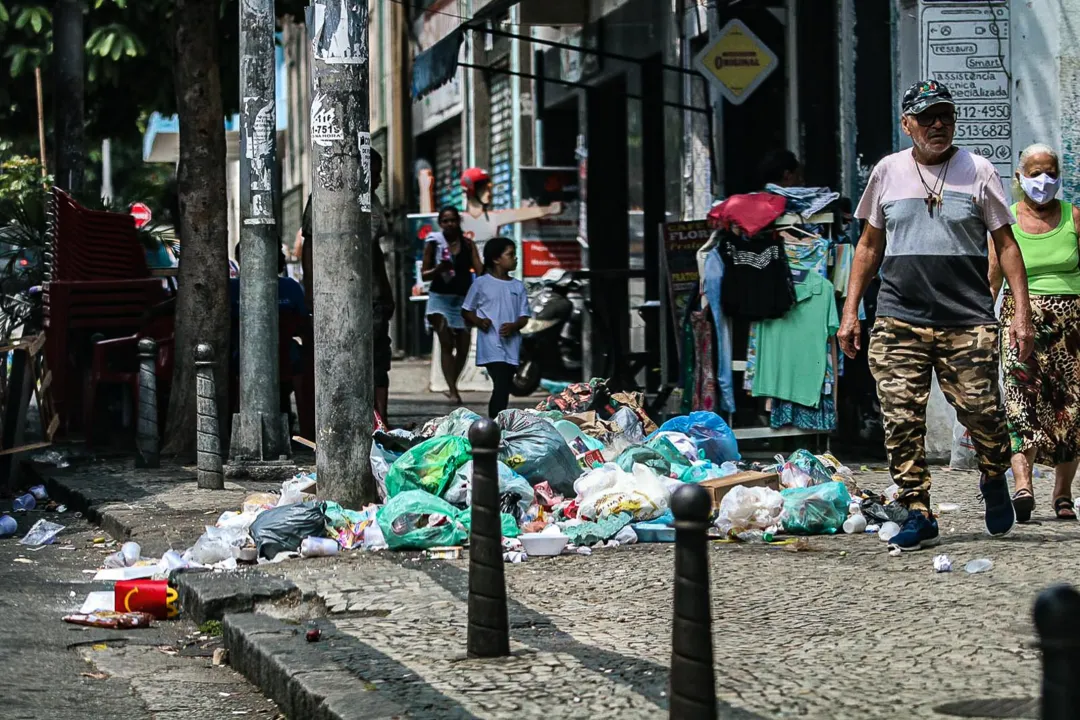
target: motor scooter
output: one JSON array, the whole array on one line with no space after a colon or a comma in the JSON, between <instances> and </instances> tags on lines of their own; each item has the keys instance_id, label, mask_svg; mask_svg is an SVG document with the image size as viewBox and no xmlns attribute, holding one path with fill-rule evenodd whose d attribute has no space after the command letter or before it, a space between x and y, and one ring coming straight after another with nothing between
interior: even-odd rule
<instances>
[{"instance_id":1,"label":"motor scooter","mask_svg":"<svg viewBox=\"0 0 1080 720\"><path fill-rule=\"evenodd\" d=\"M542 379L575 382L582 380L582 325L585 303L582 291L584 282L572 271L554 269L548 271L540 280L539 289L530 300L532 316L521 332L522 340L518 370L513 379L511 391L514 395L522 397L530 395L537 390Z\"/></svg>"}]
</instances>

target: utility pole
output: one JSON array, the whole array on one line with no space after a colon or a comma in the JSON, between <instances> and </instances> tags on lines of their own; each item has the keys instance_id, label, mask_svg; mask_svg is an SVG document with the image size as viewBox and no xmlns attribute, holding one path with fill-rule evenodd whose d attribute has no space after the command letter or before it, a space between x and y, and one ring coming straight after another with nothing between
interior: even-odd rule
<instances>
[{"instance_id":1,"label":"utility pole","mask_svg":"<svg viewBox=\"0 0 1080 720\"><path fill-rule=\"evenodd\" d=\"M318 494L352 508L378 499L370 467L370 453L374 419L374 391L372 329L372 266L368 35L368 3L354 0L314 0L307 10L307 26L311 34L313 85L310 126L313 155L313 276Z\"/></svg>"},{"instance_id":2,"label":"utility pole","mask_svg":"<svg viewBox=\"0 0 1080 720\"><path fill-rule=\"evenodd\" d=\"M241 109L240 218L240 393L240 412L233 422L231 453L233 462L277 462L290 453L287 415L281 413L279 392L278 257L281 251L275 215L276 112L275 93L275 17L274 0L242 0L240 12L240 87Z\"/></svg>"},{"instance_id":3,"label":"utility pole","mask_svg":"<svg viewBox=\"0 0 1080 720\"><path fill-rule=\"evenodd\" d=\"M84 60L84 0L56 0L53 17L54 29L54 56L56 65L54 73L55 184L73 194L79 193L82 189L85 160L84 135L84 105L85 83Z\"/></svg>"}]
</instances>

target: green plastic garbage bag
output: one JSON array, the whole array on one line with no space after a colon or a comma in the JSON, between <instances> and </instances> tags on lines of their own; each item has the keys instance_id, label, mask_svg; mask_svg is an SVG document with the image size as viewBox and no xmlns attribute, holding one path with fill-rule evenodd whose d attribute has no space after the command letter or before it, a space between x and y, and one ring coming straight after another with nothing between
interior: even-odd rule
<instances>
[{"instance_id":1,"label":"green plastic garbage bag","mask_svg":"<svg viewBox=\"0 0 1080 720\"><path fill-rule=\"evenodd\" d=\"M390 499L377 513L376 519L389 549L398 550L421 550L435 547L463 545L471 532L471 509L459 510L444 500L421 490L408 490ZM516 521L511 515L500 513L501 530L504 537L516 537L521 534Z\"/></svg>"},{"instance_id":2,"label":"green plastic garbage bag","mask_svg":"<svg viewBox=\"0 0 1080 720\"><path fill-rule=\"evenodd\" d=\"M614 461L623 471L633 473L633 464L643 464L661 476L669 476L672 464L657 450L644 446L633 446L623 451Z\"/></svg>"},{"instance_id":3,"label":"green plastic garbage bag","mask_svg":"<svg viewBox=\"0 0 1080 720\"><path fill-rule=\"evenodd\" d=\"M688 467L692 465L691 461L666 437L660 436L655 436L646 442L646 447L655 451L669 462L670 466L674 468L679 468Z\"/></svg>"},{"instance_id":4,"label":"green plastic garbage bag","mask_svg":"<svg viewBox=\"0 0 1080 720\"><path fill-rule=\"evenodd\" d=\"M389 549L400 550L410 549L421 550L433 547L462 545L469 533L460 518L462 512L445 501L422 490L407 490L393 497L378 511L376 519Z\"/></svg>"},{"instance_id":5,"label":"green plastic garbage bag","mask_svg":"<svg viewBox=\"0 0 1080 720\"><path fill-rule=\"evenodd\" d=\"M503 512L504 513L500 513L501 533L503 537L514 538L520 536L520 529L517 522L513 516ZM471 507L461 512L460 522L465 526L471 536L472 509Z\"/></svg>"},{"instance_id":6,"label":"green plastic garbage bag","mask_svg":"<svg viewBox=\"0 0 1080 720\"><path fill-rule=\"evenodd\" d=\"M440 496L452 480L457 470L471 459L471 447L468 440L456 436L449 435L425 441L409 449L391 466L386 478L387 497L392 498L403 492L411 490L424 490L433 495Z\"/></svg>"},{"instance_id":7,"label":"green plastic garbage bag","mask_svg":"<svg viewBox=\"0 0 1080 720\"><path fill-rule=\"evenodd\" d=\"M783 528L787 533L805 535L834 534L841 530L848 514L848 507L851 501L850 494L842 482L828 482L808 487L784 489L780 492L783 499Z\"/></svg>"}]
</instances>

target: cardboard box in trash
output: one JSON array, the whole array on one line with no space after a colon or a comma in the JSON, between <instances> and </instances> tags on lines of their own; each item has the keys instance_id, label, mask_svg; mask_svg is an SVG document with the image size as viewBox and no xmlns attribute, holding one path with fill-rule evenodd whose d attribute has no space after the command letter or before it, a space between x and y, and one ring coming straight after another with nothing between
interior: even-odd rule
<instances>
[{"instance_id":1,"label":"cardboard box in trash","mask_svg":"<svg viewBox=\"0 0 1080 720\"><path fill-rule=\"evenodd\" d=\"M744 471L725 477L703 481L698 484L707 490L712 498L712 504L715 510L719 508L722 498L734 487L741 485L749 487L768 487L774 490L779 490L780 473L768 473L749 471Z\"/></svg>"}]
</instances>

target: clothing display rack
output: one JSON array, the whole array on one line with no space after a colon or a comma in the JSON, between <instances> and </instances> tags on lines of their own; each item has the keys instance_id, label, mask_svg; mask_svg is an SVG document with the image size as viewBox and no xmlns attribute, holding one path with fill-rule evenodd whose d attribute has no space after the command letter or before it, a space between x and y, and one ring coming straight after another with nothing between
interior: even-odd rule
<instances>
[{"instance_id":1,"label":"clothing display rack","mask_svg":"<svg viewBox=\"0 0 1080 720\"><path fill-rule=\"evenodd\" d=\"M786 212L769 226L776 230L792 229L798 232L806 232L801 229L805 226L817 226L822 232L814 233L829 242L827 253L827 268L835 266L836 250L833 234L834 215L830 212L824 212L806 218ZM774 428L770 425L758 426L739 426L735 424L734 413L730 413L727 420L738 440L762 440L781 437L806 436L816 437L825 436L825 448L829 450L831 430L806 429L790 426ZM748 365L747 357L732 360L733 383L736 389L743 388L743 381ZM835 336L829 339L829 350L834 371L832 390L834 405L837 399L838 375L838 354ZM728 319L728 326L733 331L733 321Z\"/></svg>"}]
</instances>

